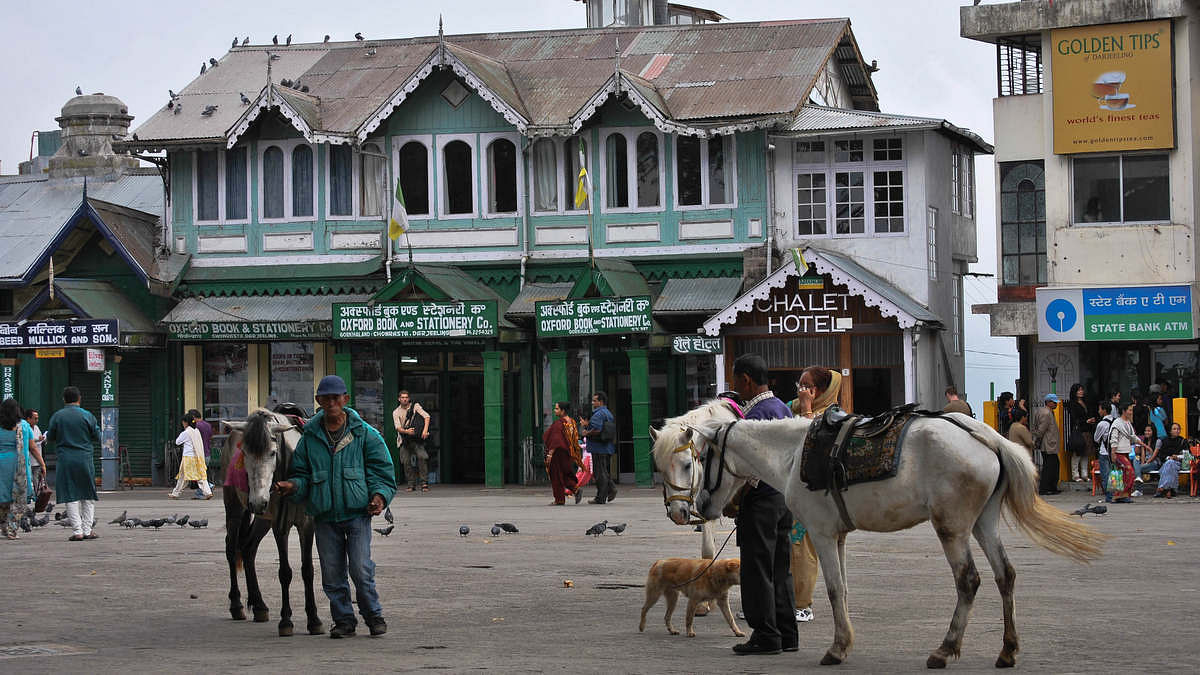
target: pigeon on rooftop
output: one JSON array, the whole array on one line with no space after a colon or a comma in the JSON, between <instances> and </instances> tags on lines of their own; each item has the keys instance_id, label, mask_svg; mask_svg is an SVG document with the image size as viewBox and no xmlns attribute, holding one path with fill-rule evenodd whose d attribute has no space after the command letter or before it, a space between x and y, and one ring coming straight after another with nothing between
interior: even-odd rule
<instances>
[{"instance_id":1,"label":"pigeon on rooftop","mask_svg":"<svg viewBox=\"0 0 1200 675\"><path fill-rule=\"evenodd\" d=\"M354 36L356 40L361 41L365 39L362 34L361 32L356 32Z\"/></svg>"},{"instance_id":2,"label":"pigeon on rooftop","mask_svg":"<svg viewBox=\"0 0 1200 675\"><path fill-rule=\"evenodd\" d=\"M235 35L233 39L231 46L231 49L236 48L238 45L238 40Z\"/></svg>"},{"instance_id":3,"label":"pigeon on rooftop","mask_svg":"<svg viewBox=\"0 0 1200 675\"><path fill-rule=\"evenodd\" d=\"M251 105L251 100L243 93L239 91L240 100L243 105Z\"/></svg>"},{"instance_id":4,"label":"pigeon on rooftop","mask_svg":"<svg viewBox=\"0 0 1200 675\"><path fill-rule=\"evenodd\" d=\"M292 42L292 34L289 34L286 39L286 41L285 46L289 46Z\"/></svg>"},{"instance_id":5,"label":"pigeon on rooftop","mask_svg":"<svg viewBox=\"0 0 1200 675\"><path fill-rule=\"evenodd\" d=\"M325 43L327 43L331 40L330 35L326 34L323 41Z\"/></svg>"},{"instance_id":6,"label":"pigeon on rooftop","mask_svg":"<svg viewBox=\"0 0 1200 675\"><path fill-rule=\"evenodd\" d=\"M218 105L214 104L210 104L205 106L201 113L202 116L210 116L218 109Z\"/></svg>"},{"instance_id":7,"label":"pigeon on rooftop","mask_svg":"<svg viewBox=\"0 0 1200 675\"><path fill-rule=\"evenodd\" d=\"M209 63L212 67L216 67L220 65L219 64L218 61L214 58L210 57L209 59Z\"/></svg>"},{"instance_id":8,"label":"pigeon on rooftop","mask_svg":"<svg viewBox=\"0 0 1200 675\"><path fill-rule=\"evenodd\" d=\"M173 100L178 98L179 96L177 93L170 89L168 89L169 97Z\"/></svg>"},{"instance_id":9,"label":"pigeon on rooftop","mask_svg":"<svg viewBox=\"0 0 1200 675\"><path fill-rule=\"evenodd\" d=\"M278 45L279 43L278 35L277 34L273 36L272 41L273 45Z\"/></svg>"},{"instance_id":10,"label":"pigeon on rooftop","mask_svg":"<svg viewBox=\"0 0 1200 675\"><path fill-rule=\"evenodd\" d=\"M200 73L201 75L205 74L205 73L207 69L207 64L202 62L202 67L201 65Z\"/></svg>"},{"instance_id":11,"label":"pigeon on rooftop","mask_svg":"<svg viewBox=\"0 0 1200 675\"><path fill-rule=\"evenodd\" d=\"M80 86L76 86L75 91L76 95L84 95Z\"/></svg>"},{"instance_id":12,"label":"pigeon on rooftop","mask_svg":"<svg viewBox=\"0 0 1200 675\"><path fill-rule=\"evenodd\" d=\"M248 45L250 40L249 36L246 36L240 45L244 46Z\"/></svg>"}]
</instances>

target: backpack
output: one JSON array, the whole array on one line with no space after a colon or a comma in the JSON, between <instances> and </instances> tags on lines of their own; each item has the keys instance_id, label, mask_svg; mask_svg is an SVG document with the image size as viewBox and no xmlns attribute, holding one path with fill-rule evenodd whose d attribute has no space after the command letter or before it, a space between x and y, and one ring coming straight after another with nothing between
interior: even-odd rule
<instances>
[{"instance_id":1,"label":"backpack","mask_svg":"<svg viewBox=\"0 0 1200 675\"><path fill-rule=\"evenodd\" d=\"M1112 425L1115 420L1111 415L1106 415L1097 425L1097 437L1094 439L1097 444L1097 448L1107 450L1110 436L1112 431ZM1101 425L1106 424L1108 425L1101 434Z\"/></svg>"}]
</instances>

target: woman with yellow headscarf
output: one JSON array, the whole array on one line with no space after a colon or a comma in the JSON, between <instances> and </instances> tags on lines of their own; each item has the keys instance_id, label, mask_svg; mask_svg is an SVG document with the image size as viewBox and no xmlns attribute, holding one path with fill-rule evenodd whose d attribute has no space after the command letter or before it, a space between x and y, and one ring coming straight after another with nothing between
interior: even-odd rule
<instances>
[{"instance_id":1,"label":"woman with yellow headscarf","mask_svg":"<svg viewBox=\"0 0 1200 675\"><path fill-rule=\"evenodd\" d=\"M796 520L792 532L791 571L793 579L797 621L806 622L812 620L812 600L818 572L818 560L810 537L805 536L806 532L802 522ZM837 403L840 394L841 376L838 372L819 366L813 366L802 371L798 386L798 396L788 404L794 415L810 418L814 418L824 413L827 408Z\"/></svg>"}]
</instances>

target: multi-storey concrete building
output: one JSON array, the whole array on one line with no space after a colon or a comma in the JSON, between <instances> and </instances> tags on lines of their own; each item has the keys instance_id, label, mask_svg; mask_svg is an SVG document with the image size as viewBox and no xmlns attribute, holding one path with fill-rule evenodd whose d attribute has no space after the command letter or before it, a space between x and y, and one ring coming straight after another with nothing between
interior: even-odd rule
<instances>
[{"instance_id":1,"label":"multi-storey concrete building","mask_svg":"<svg viewBox=\"0 0 1200 675\"><path fill-rule=\"evenodd\" d=\"M1194 82L1200 71L1200 37L1196 4L1179 0L1153 0L1135 3L1094 0L1056 0L981 4L961 8L962 36L996 44L997 96L994 101L997 201L998 303L973 308L991 316L992 335L1018 337L1022 393L1037 398L1055 389L1063 395L1074 382L1082 383L1091 401L1110 392L1155 391L1196 400L1198 363L1193 294L1196 279L1197 129Z\"/></svg>"}]
</instances>

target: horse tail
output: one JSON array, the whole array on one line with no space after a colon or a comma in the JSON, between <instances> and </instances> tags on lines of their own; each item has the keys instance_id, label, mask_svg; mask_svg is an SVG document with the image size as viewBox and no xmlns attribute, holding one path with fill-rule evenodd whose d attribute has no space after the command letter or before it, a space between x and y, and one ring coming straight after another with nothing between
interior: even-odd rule
<instances>
[{"instance_id":1,"label":"horse tail","mask_svg":"<svg viewBox=\"0 0 1200 675\"><path fill-rule=\"evenodd\" d=\"M1001 476L997 489L1003 490L1003 503L1007 522L1013 523L1035 543L1053 553L1085 564L1100 558L1102 545L1110 537L1074 519L1039 497L1037 471L1025 448L1005 438L985 423L962 416L971 428L971 435L996 452L1001 463Z\"/></svg>"}]
</instances>

